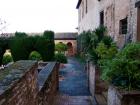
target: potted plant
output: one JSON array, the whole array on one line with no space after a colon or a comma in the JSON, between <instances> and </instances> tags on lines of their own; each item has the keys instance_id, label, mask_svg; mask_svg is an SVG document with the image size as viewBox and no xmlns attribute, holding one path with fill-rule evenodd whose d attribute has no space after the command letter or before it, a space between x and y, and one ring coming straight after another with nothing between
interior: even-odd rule
<instances>
[{"instance_id":1,"label":"potted plant","mask_svg":"<svg viewBox=\"0 0 140 105\"><path fill-rule=\"evenodd\" d=\"M102 64L102 79L106 80L107 81L111 84L108 90L108 105L140 105L140 85L140 43L132 43L130 44L129 44L123 49L119 52L118 53L113 59L106 59Z\"/></svg>"}]
</instances>

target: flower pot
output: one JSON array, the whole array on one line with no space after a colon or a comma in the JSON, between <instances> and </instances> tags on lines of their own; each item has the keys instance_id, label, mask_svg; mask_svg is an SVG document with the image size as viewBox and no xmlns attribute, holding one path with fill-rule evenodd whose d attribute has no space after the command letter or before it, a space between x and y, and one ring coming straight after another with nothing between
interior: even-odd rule
<instances>
[{"instance_id":1,"label":"flower pot","mask_svg":"<svg viewBox=\"0 0 140 105\"><path fill-rule=\"evenodd\" d=\"M136 90L131 91L127 91L122 89L120 89L112 85L110 87L109 85L108 94L108 101L107 99L108 103L107 105L140 105L140 91L134 91Z\"/></svg>"}]
</instances>

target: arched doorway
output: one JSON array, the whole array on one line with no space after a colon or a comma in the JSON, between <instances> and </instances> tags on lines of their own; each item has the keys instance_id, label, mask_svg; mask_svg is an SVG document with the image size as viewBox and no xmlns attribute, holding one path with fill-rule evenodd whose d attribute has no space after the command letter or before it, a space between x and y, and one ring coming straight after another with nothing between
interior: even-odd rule
<instances>
[{"instance_id":1,"label":"arched doorway","mask_svg":"<svg viewBox=\"0 0 140 105\"><path fill-rule=\"evenodd\" d=\"M67 52L67 56L73 56L74 55L73 52L73 46L71 42L68 42L67 44L68 48Z\"/></svg>"}]
</instances>

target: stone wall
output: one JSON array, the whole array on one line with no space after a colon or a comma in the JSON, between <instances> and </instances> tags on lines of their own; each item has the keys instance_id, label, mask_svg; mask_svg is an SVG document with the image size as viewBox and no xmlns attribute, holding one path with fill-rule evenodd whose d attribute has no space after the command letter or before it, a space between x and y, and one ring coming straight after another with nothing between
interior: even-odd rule
<instances>
[{"instance_id":1,"label":"stone wall","mask_svg":"<svg viewBox=\"0 0 140 105\"><path fill-rule=\"evenodd\" d=\"M99 68L94 64L91 62L87 62L87 70L88 78L89 84L88 82L89 86L89 89L91 93L93 98L94 98L94 95L96 98L96 95L100 95L105 97L106 99L106 96L105 96L107 92L108 88L108 85L105 81L101 80L101 72Z\"/></svg>"},{"instance_id":2,"label":"stone wall","mask_svg":"<svg viewBox=\"0 0 140 105\"><path fill-rule=\"evenodd\" d=\"M95 90L95 73L96 67L93 63L92 65L92 62L88 62L87 65L87 70L88 78L89 88L90 92L94 98Z\"/></svg>"},{"instance_id":3,"label":"stone wall","mask_svg":"<svg viewBox=\"0 0 140 105\"><path fill-rule=\"evenodd\" d=\"M19 61L13 64L3 71L0 71L0 105L51 105L52 100L53 102L53 97L55 96L58 89L58 74L59 64L52 62L44 64L42 65L45 66L40 69L42 70L38 70L38 63L34 61ZM42 76L42 71L45 74L43 75Z\"/></svg>"},{"instance_id":4,"label":"stone wall","mask_svg":"<svg viewBox=\"0 0 140 105\"><path fill-rule=\"evenodd\" d=\"M0 105L35 105L37 102L37 95L38 91L37 80L37 73L38 75L37 66L37 62L24 61L20 61L15 63L6 69L4 70L9 72L9 74L5 75L6 76L1 79L0 80L1 89L0 100ZM11 69L10 70L10 71L7 70Z\"/></svg>"},{"instance_id":5,"label":"stone wall","mask_svg":"<svg viewBox=\"0 0 140 105\"><path fill-rule=\"evenodd\" d=\"M140 105L140 99L139 101L140 97L140 92L138 91L129 91L131 92L125 91L123 89L123 91L116 88L117 87L111 86L110 85L108 92L108 104L106 105Z\"/></svg>"},{"instance_id":6,"label":"stone wall","mask_svg":"<svg viewBox=\"0 0 140 105\"><path fill-rule=\"evenodd\" d=\"M54 63L50 65L47 65L49 66L45 69L48 71L50 70L52 72L48 75L45 75L43 71L41 75L40 74L42 80L42 76L45 77L46 77L48 78L43 80L45 80L43 86L41 86L41 88L39 90L38 96L39 100L38 101L38 105L52 105L54 98L57 92L58 88L59 84L58 86L59 80L58 82L59 78L59 75L58 77L59 71L58 73L59 64ZM53 66L53 70L51 69Z\"/></svg>"}]
</instances>

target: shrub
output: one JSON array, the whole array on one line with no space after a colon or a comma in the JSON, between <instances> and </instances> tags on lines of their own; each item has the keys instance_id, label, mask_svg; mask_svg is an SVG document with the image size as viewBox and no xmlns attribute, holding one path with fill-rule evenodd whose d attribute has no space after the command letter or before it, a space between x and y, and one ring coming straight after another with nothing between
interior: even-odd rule
<instances>
[{"instance_id":1,"label":"shrub","mask_svg":"<svg viewBox=\"0 0 140 105\"><path fill-rule=\"evenodd\" d=\"M97 53L99 58L102 59L111 59L116 55L117 51L117 47L115 43L111 43L110 47L109 47L102 42L100 42L97 47L96 49L96 53Z\"/></svg>"},{"instance_id":2,"label":"shrub","mask_svg":"<svg viewBox=\"0 0 140 105\"><path fill-rule=\"evenodd\" d=\"M37 61L42 60L42 58L40 54L41 53L36 52L38 51L35 51L31 52L31 53L29 57L30 60L39 60Z\"/></svg>"},{"instance_id":3,"label":"shrub","mask_svg":"<svg viewBox=\"0 0 140 105\"><path fill-rule=\"evenodd\" d=\"M8 43L9 45L9 39L5 38L0 38L0 66L2 63L3 56L7 48L8 50L9 48Z\"/></svg>"},{"instance_id":4,"label":"shrub","mask_svg":"<svg viewBox=\"0 0 140 105\"><path fill-rule=\"evenodd\" d=\"M27 42L26 39L28 38L20 38L14 37L16 38L13 38L10 44L10 47L13 58L14 61L23 60L27 60L29 56L30 52L25 46L29 45L29 44L25 42Z\"/></svg>"},{"instance_id":5,"label":"shrub","mask_svg":"<svg viewBox=\"0 0 140 105\"><path fill-rule=\"evenodd\" d=\"M46 30L45 32L44 30L43 36L50 41L54 41L54 32L52 31Z\"/></svg>"},{"instance_id":6,"label":"shrub","mask_svg":"<svg viewBox=\"0 0 140 105\"><path fill-rule=\"evenodd\" d=\"M100 42L101 42L105 45L104 49L105 47L107 51L108 49L111 45L111 44L113 41L111 37L106 35L107 34L107 30L106 27L102 26L99 27L93 31L88 31L81 33L79 37L78 38L78 44L79 42L78 47L80 43L81 44L79 50L80 48L80 52L84 52L86 56L87 55L89 56L87 56L91 61L92 59L94 63L97 64L99 58L100 58L97 53L96 50L97 47Z\"/></svg>"},{"instance_id":7,"label":"shrub","mask_svg":"<svg viewBox=\"0 0 140 105\"><path fill-rule=\"evenodd\" d=\"M103 70L104 71L106 71L103 74L104 79L109 81L115 85L126 89L129 90L136 89L140 89L140 43L133 43L129 44L121 51L117 54L115 58L110 60L110 62L108 59L108 65L106 62L106 66L104 63Z\"/></svg>"},{"instance_id":8,"label":"shrub","mask_svg":"<svg viewBox=\"0 0 140 105\"><path fill-rule=\"evenodd\" d=\"M25 33L23 32L15 32L15 37L17 38L21 38L29 36Z\"/></svg>"},{"instance_id":9,"label":"shrub","mask_svg":"<svg viewBox=\"0 0 140 105\"><path fill-rule=\"evenodd\" d=\"M45 31L43 35L41 36L28 36L24 33L15 33L16 36L11 40L10 45L11 52L13 56L14 61L21 60L27 60L29 58L29 54L33 51L37 51L41 54L43 61L50 61L54 60L54 49L55 51L54 46L55 48L54 41L54 32L50 31Z\"/></svg>"},{"instance_id":10,"label":"shrub","mask_svg":"<svg viewBox=\"0 0 140 105\"><path fill-rule=\"evenodd\" d=\"M66 52L68 48L66 44L62 43L59 43L55 45L55 50L59 52L57 53L62 53L63 52L64 54L65 50Z\"/></svg>"},{"instance_id":11,"label":"shrub","mask_svg":"<svg viewBox=\"0 0 140 105\"><path fill-rule=\"evenodd\" d=\"M2 61L3 64L5 65L13 61L13 59L11 55L7 54L8 55L4 55Z\"/></svg>"},{"instance_id":12,"label":"shrub","mask_svg":"<svg viewBox=\"0 0 140 105\"><path fill-rule=\"evenodd\" d=\"M55 55L55 60L58 62L63 63L67 63L67 58L64 54L58 53L56 54Z\"/></svg>"}]
</instances>

